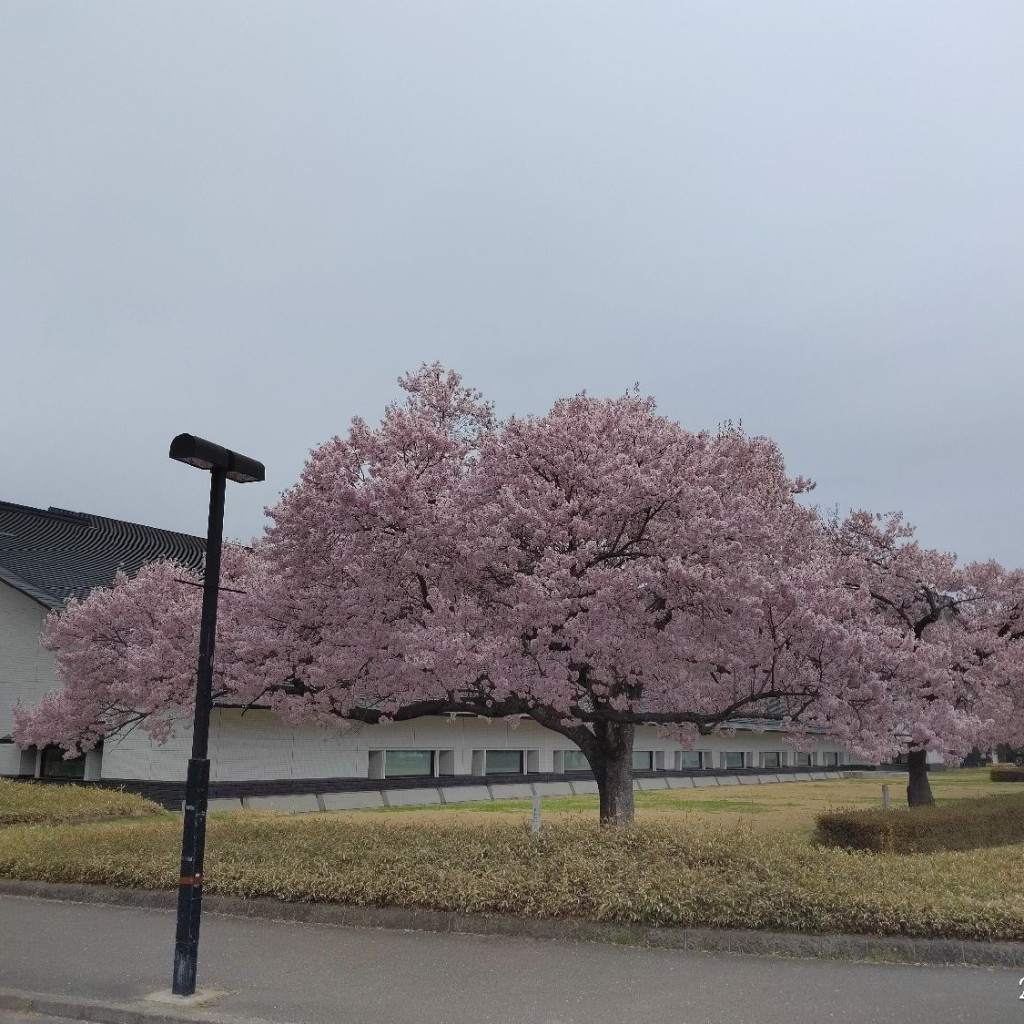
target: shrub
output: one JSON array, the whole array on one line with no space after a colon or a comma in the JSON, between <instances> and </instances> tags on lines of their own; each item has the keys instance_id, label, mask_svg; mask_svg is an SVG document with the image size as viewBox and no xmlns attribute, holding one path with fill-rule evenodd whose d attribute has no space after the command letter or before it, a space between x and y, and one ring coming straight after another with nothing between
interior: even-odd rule
<instances>
[{"instance_id":1,"label":"shrub","mask_svg":"<svg viewBox=\"0 0 1024 1024\"><path fill-rule=\"evenodd\" d=\"M907 857L812 847L800 836L785 833L763 834L682 820L642 822L625 830L601 828L595 821L569 818L546 824L540 836L532 836L524 820L492 814L426 822L403 814L391 822L376 816L280 816L242 813L210 817L204 889L206 894L481 914L592 920L643 926L718 927L1024 941L1024 893L1019 885L1019 857L997 849ZM0 877L176 890L179 874L181 824L169 816L74 826L22 826L0 829Z\"/></svg>"},{"instance_id":2,"label":"shrub","mask_svg":"<svg viewBox=\"0 0 1024 1024\"><path fill-rule=\"evenodd\" d=\"M0 780L0 827L28 823L51 824L75 823L163 814L163 808L135 794L95 787L72 785L50 785L26 781Z\"/></svg>"},{"instance_id":3,"label":"shrub","mask_svg":"<svg viewBox=\"0 0 1024 1024\"><path fill-rule=\"evenodd\" d=\"M1024 782L1024 767L1006 764L995 765L990 768L990 777L992 782Z\"/></svg>"},{"instance_id":4,"label":"shrub","mask_svg":"<svg viewBox=\"0 0 1024 1024\"><path fill-rule=\"evenodd\" d=\"M881 809L856 810L848 809L823 813L816 818L815 841L820 844L854 850L905 854L965 850L1024 842L1024 795L1011 794L956 801L934 806L886 811Z\"/></svg>"}]
</instances>

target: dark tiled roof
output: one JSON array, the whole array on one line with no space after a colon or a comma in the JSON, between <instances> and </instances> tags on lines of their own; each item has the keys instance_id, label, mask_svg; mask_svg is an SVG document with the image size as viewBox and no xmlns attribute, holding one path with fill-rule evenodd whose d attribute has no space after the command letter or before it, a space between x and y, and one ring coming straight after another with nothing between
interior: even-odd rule
<instances>
[{"instance_id":1,"label":"dark tiled roof","mask_svg":"<svg viewBox=\"0 0 1024 1024\"><path fill-rule=\"evenodd\" d=\"M45 510L0 501L0 579L47 607L59 609L70 597L84 597L92 588L110 585L119 569L133 575L145 564L163 558L170 558L194 569L201 569L205 554L205 539L193 536L88 514L52 508Z\"/></svg>"}]
</instances>

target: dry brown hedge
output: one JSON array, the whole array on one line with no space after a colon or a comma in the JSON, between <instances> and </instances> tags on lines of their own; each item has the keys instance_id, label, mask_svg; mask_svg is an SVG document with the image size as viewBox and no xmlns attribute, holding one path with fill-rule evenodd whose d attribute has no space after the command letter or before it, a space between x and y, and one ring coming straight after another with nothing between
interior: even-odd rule
<instances>
[{"instance_id":1,"label":"dry brown hedge","mask_svg":"<svg viewBox=\"0 0 1024 1024\"><path fill-rule=\"evenodd\" d=\"M907 857L814 847L801 836L708 826L680 815L671 821L640 822L627 829L603 829L588 816L547 823L540 836L531 836L526 821L504 816L464 816L448 821L319 815L288 817L245 812L211 816L205 876L208 894L485 914L508 914L531 918L573 918L653 926L710 927L1024 941L1024 895L1019 884L1021 847ZM103 884L148 889L175 890L179 874L181 820L164 816L78 826L22 826L0 829L0 878Z\"/></svg>"},{"instance_id":2,"label":"dry brown hedge","mask_svg":"<svg viewBox=\"0 0 1024 1024\"><path fill-rule=\"evenodd\" d=\"M994 782L1024 782L1024 767L1006 764L1004 765L995 765L990 768L990 779Z\"/></svg>"},{"instance_id":3,"label":"dry brown hedge","mask_svg":"<svg viewBox=\"0 0 1024 1024\"><path fill-rule=\"evenodd\" d=\"M55 785L26 780L0 780L0 827L22 824L66 824L158 815L165 813L160 806L132 793L94 787L69 784Z\"/></svg>"},{"instance_id":4,"label":"dry brown hedge","mask_svg":"<svg viewBox=\"0 0 1024 1024\"><path fill-rule=\"evenodd\" d=\"M817 816L814 840L821 845L882 853L908 854L966 850L1024 842L1024 794L1003 794L912 809L883 810L879 809L849 809L823 813Z\"/></svg>"}]
</instances>

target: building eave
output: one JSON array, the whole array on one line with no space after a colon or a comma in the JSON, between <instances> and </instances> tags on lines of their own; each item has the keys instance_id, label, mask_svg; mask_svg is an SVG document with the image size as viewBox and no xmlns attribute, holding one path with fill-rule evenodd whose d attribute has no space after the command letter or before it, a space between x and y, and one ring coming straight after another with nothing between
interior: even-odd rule
<instances>
[{"instance_id":1,"label":"building eave","mask_svg":"<svg viewBox=\"0 0 1024 1024\"><path fill-rule=\"evenodd\" d=\"M0 564L0 582L5 583L40 605L51 611L60 610L63 606L63 602L25 580Z\"/></svg>"}]
</instances>

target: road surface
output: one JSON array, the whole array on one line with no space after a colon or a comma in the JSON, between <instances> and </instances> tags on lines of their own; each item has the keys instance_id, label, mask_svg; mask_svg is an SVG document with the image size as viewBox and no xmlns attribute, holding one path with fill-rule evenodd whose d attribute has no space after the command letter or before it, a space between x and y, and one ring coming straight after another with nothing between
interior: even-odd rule
<instances>
[{"instance_id":1,"label":"road surface","mask_svg":"<svg viewBox=\"0 0 1024 1024\"><path fill-rule=\"evenodd\" d=\"M206 915L202 928L199 983L228 992L211 1010L227 1015L312 1024L611 1024L670 1021L674 1024L759 1024L780 1019L790 1024L885 1024L1024 1023L1019 969L884 965L641 949L610 945L299 924ZM175 919L170 911L51 902L5 896L0 898L0 986L101 1000L131 1001L168 986Z\"/></svg>"}]
</instances>

